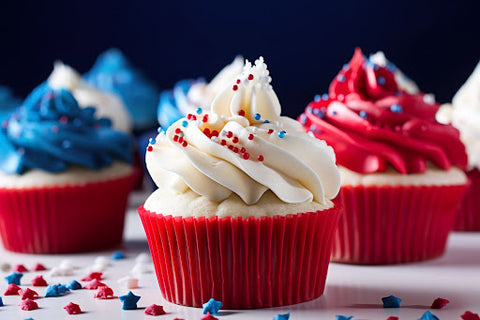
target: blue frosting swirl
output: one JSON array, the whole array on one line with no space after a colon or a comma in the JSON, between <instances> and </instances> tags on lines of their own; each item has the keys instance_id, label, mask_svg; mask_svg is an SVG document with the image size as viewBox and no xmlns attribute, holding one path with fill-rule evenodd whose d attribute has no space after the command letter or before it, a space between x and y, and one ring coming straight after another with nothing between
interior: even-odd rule
<instances>
[{"instance_id":1,"label":"blue frosting swirl","mask_svg":"<svg viewBox=\"0 0 480 320\"><path fill-rule=\"evenodd\" d=\"M96 170L109 166L116 160L127 162L132 162L132 140L128 134L112 129L110 120L103 118L94 118L95 108L90 107L81 108L71 93L64 89L56 90L43 83L32 92L23 103L2 125L0 132L0 169L6 173L14 173L21 174L31 169L39 169L50 172L60 172L66 169L71 165L77 165Z\"/></svg>"},{"instance_id":2,"label":"blue frosting swirl","mask_svg":"<svg viewBox=\"0 0 480 320\"><path fill-rule=\"evenodd\" d=\"M10 88L4 86L0 86L0 123L7 118L9 114L15 110L21 104L21 100L14 96Z\"/></svg>"},{"instance_id":3,"label":"blue frosting swirl","mask_svg":"<svg viewBox=\"0 0 480 320\"><path fill-rule=\"evenodd\" d=\"M101 90L114 93L120 96L128 110L132 119L135 130L145 130L156 126L156 108L158 101L158 91L155 85L151 82L139 71L132 67L120 50L116 49L112 49L100 54L91 70L84 75L85 80Z\"/></svg>"}]
</instances>

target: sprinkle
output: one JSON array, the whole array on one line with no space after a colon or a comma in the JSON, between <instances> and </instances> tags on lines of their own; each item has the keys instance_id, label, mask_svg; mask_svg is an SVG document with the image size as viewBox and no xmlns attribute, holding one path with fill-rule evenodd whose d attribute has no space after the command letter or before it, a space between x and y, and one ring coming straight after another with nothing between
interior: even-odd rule
<instances>
[{"instance_id":1,"label":"sprinkle","mask_svg":"<svg viewBox=\"0 0 480 320\"><path fill-rule=\"evenodd\" d=\"M339 74L337 77L337 79L339 82L343 82L347 79L346 78L343 74Z\"/></svg>"},{"instance_id":2,"label":"sprinkle","mask_svg":"<svg viewBox=\"0 0 480 320\"><path fill-rule=\"evenodd\" d=\"M233 152L238 153L239 149L237 147L233 147L232 150Z\"/></svg>"},{"instance_id":3,"label":"sprinkle","mask_svg":"<svg viewBox=\"0 0 480 320\"><path fill-rule=\"evenodd\" d=\"M155 145L156 143L156 139L155 138L151 138L150 137L149 142L151 145Z\"/></svg>"},{"instance_id":4,"label":"sprinkle","mask_svg":"<svg viewBox=\"0 0 480 320\"><path fill-rule=\"evenodd\" d=\"M59 118L59 122L64 125L68 123L68 117L66 116L62 116Z\"/></svg>"},{"instance_id":5,"label":"sprinkle","mask_svg":"<svg viewBox=\"0 0 480 320\"><path fill-rule=\"evenodd\" d=\"M239 80L238 78L236 81L237 84L240 84L241 82L240 78Z\"/></svg>"},{"instance_id":6,"label":"sprinkle","mask_svg":"<svg viewBox=\"0 0 480 320\"><path fill-rule=\"evenodd\" d=\"M202 320L218 320L218 318L217 318L213 316L212 316L210 312L207 312L207 314L199 319Z\"/></svg>"},{"instance_id":7,"label":"sprinkle","mask_svg":"<svg viewBox=\"0 0 480 320\"><path fill-rule=\"evenodd\" d=\"M390 108L391 112L398 113L402 113L403 111L403 110L402 106L397 104L393 104Z\"/></svg>"},{"instance_id":8,"label":"sprinkle","mask_svg":"<svg viewBox=\"0 0 480 320\"><path fill-rule=\"evenodd\" d=\"M62 147L65 149L69 149L71 146L71 142L68 140L63 140L62 143Z\"/></svg>"},{"instance_id":9,"label":"sprinkle","mask_svg":"<svg viewBox=\"0 0 480 320\"><path fill-rule=\"evenodd\" d=\"M250 156L249 153L243 153L242 157L246 160L248 160Z\"/></svg>"},{"instance_id":10,"label":"sprinkle","mask_svg":"<svg viewBox=\"0 0 480 320\"><path fill-rule=\"evenodd\" d=\"M270 121L268 120L264 120L264 123L270 123Z\"/></svg>"},{"instance_id":11,"label":"sprinkle","mask_svg":"<svg viewBox=\"0 0 480 320\"><path fill-rule=\"evenodd\" d=\"M180 128L176 128L175 131L176 134L178 134L182 131L181 130Z\"/></svg>"},{"instance_id":12,"label":"sprinkle","mask_svg":"<svg viewBox=\"0 0 480 320\"><path fill-rule=\"evenodd\" d=\"M33 310L38 309L38 304L34 301L30 299L28 299L21 301L19 304L20 309L25 311L29 311Z\"/></svg>"},{"instance_id":13,"label":"sprinkle","mask_svg":"<svg viewBox=\"0 0 480 320\"><path fill-rule=\"evenodd\" d=\"M319 102L321 99L321 95L320 94L316 94L314 97L314 101L317 102Z\"/></svg>"},{"instance_id":14,"label":"sprinkle","mask_svg":"<svg viewBox=\"0 0 480 320\"><path fill-rule=\"evenodd\" d=\"M141 274L151 273L153 272L152 268L148 265L144 263L137 263L132 269L130 272L133 276L140 277Z\"/></svg>"},{"instance_id":15,"label":"sprinkle","mask_svg":"<svg viewBox=\"0 0 480 320\"><path fill-rule=\"evenodd\" d=\"M178 143L181 143L179 144L183 143L184 139L181 135L178 139Z\"/></svg>"},{"instance_id":16,"label":"sprinkle","mask_svg":"<svg viewBox=\"0 0 480 320\"><path fill-rule=\"evenodd\" d=\"M383 303L383 308L400 308L400 302L403 300L393 295L391 295L386 297L381 298Z\"/></svg>"},{"instance_id":17,"label":"sprinkle","mask_svg":"<svg viewBox=\"0 0 480 320\"><path fill-rule=\"evenodd\" d=\"M152 146L148 146L147 149L148 152L152 152L153 151L153 147Z\"/></svg>"},{"instance_id":18,"label":"sprinkle","mask_svg":"<svg viewBox=\"0 0 480 320\"><path fill-rule=\"evenodd\" d=\"M248 80L253 80L254 79L254 75L253 74L249 74L248 76Z\"/></svg>"},{"instance_id":19,"label":"sprinkle","mask_svg":"<svg viewBox=\"0 0 480 320\"><path fill-rule=\"evenodd\" d=\"M90 281L95 279L100 280L102 280L103 273L101 272L91 272L90 274L81 279L81 281Z\"/></svg>"},{"instance_id":20,"label":"sprinkle","mask_svg":"<svg viewBox=\"0 0 480 320\"><path fill-rule=\"evenodd\" d=\"M80 309L79 305L72 302L69 303L62 308L65 309L68 314L78 314L82 313L81 309Z\"/></svg>"},{"instance_id":21,"label":"sprinkle","mask_svg":"<svg viewBox=\"0 0 480 320\"><path fill-rule=\"evenodd\" d=\"M350 66L348 64L344 64L342 68L342 69L346 71L349 70Z\"/></svg>"},{"instance_id":22,"label":"sprinkle","mask_svg":"<svg viewBox=\"0 0 480 320\"><path fill-rule=\"evenodd\" d=\"M176 142L178 141L179 137L178 135L174 135L173 137L173 141Z\"/></svg>"},{"instance_id":23,"label":"sprinkle","mask_svg":"<svg viewBox=\"0 0 480 320\"><path fill-rule=\"evenodd\" d=\"M118 280L117 282L124 285L127 289L134 289L138 288L138 278L135 278L130 276L126 276Z\"/></svg>"},{"instance_id":24,"label":"sprinkle","mask_svg":"<svg viewBox=\"0 0 480 320\"><path fill-rule=\"evenodd\" d=\"M34 271L42 271L47 270L45 266L40 263L36 263L32 269Z\"/></svg>"},{"instance_id":25,"label":"sprinkle","mask_svg":"<svg viewBox=\"0 0 480 320\"><path fill-rule=\"evenodd\" d=\"M21 298L21 300L32 299L32 300L39 297L37 296L39 296L37 292L28 288L24 289L20 289L19 292L18 292Z\"/></svg>"},{"instance_id":26,"label":"sprinkle","mask_svg":"<svg viewBox=\"0 0 480 320\"><path fill-rule=\"evenodd\" d=\"M183 127L187 127L188 125L188 121L184 120L183 122L182 120L182 125Z\"/></svg>"},{"instance_id":27,"label":"sprinkle","mask_svg":"<svg viewBox=\"0 0 480 320\"><path fill-rule=\"evenodd\" d=\"M238 85L234 84L236 85L233 85L232 89L233 91L237 91L238 89Z\"/></svg>"},{"instance_id":28,"label":"sprinkle","mask_svg":"<svg viewBox=\"0 0 480 320\"><path fill-rule=\"evenodd\" d=\"M262 162L264 159L263 155L260 155L257 157L258 161Z\"/></svg>"},{"instance_id":29,"label":"sprinkle","mask_svg":"<svg viewBox=\"0 0 480 320\"><path fill-rule=\"evenodd\" d=\"M69 290L67 287L67 286L60 284L55 284L57 285L52 285L48 286L46 290L45 297L56 297L64 295Z\"/></svg>"},{"instance_id":30,"label":"sprinkle","mask_svg":"<svg viewBox=\"0 0 480 320\"><path fill-rule=\"evenodd\" d=\"M43 277L42 275L39 275L34 278L33 278L31 282L32 286L36 286L39 287L48 286L48 285L46 281Z\"/></svg>"},{"instance_id":31,"label":"sprinkle","mask_svg":"<svg viewBox=\"0 0 480 320\"><path fill-rule=\"evenodd\" d=\"M1 296L0 298L0 307L3 306L4 306L3 300Z\"/></svg>"},{"instance_id":32,"label":"sprinkle","mask_svg":"<svg viewBox=\"0 0 480 320\"><path fill-rule=\"evenodd\" d=\"M10 271L11 267L12 266L8 263L1 263L0 266L0 270L4 272L6 272Z\"/></svg>"},{"instance_id":33,"label":"sprinkle","mask_svg":"<svg viewBox=\"0 0 480 320\"><path fill-rule=\"evenodd\" d=\"M163 308L163 306L152 304L146 308L144 312L146 315L150 315L155 316L162 315L166 314L166 313Z\"/></svg>"},{"instance_id":34,"label":"sprinkle","mask_svg":"<svg viewBox=\"0 0 480 320\"><path fill-rule=\"evenodd\" d=\"M202 122L205 123L208 121L208 114L205 114L202 119Z\"/></svg>"},{"instance_id":35,"label":"sprinkle","mask_svg":"<svg viewBox=\"0 0 480 320\"><path fill-rule=\"evenodd\" d=\"M22 264L18 264L13 267L13 271L17 272L18 273L28 272L28 269Z\"/></svg>"},{"instance_id":36,"label":"sprinkle","mask_svg":"<svg viewBox=\"0 0 480 320\"><path fill-rule=\"evenodd\" d=\"M5 279L7 282L7 284L13 284L20 285L20 280L23 276L23 274L21 273L13 272L13 273L5 277Z\"/></svg>"},{"instance_id":37,"label":"sprinkle","mask_svg":"<svg viewBox=\"0 0 480 320\"><path fill-rule=\"evenodd\" d=\"M60 265L59 267L55 267L50 270L49 275L53 277L54 276L66 276L73 275L73 268L71 267L64 266Z\"/></svg>"},{"instance_id":38,"label":"sprinkle","mask_svg":"<svg viewBox=\"0 0 480 320\"><path fill-rule=\"evenodd\" d=\"M278 314L273 317L273 320L288 320L290 316L290 315L289 311L288 313L282 314Z\"/></svg>"},{"instance_id":39,"label":"sprinkle","mask_svg":"<svg viewBox=\"0 0 480 320\"><path fill-rule=\"evenodd\" d=\"M313 109L312 111L315 116L322 118L324 118L325 114L322 110L318 109ZM306 116L304 117L306 118ZM306 121L306 119L304 120Z\"/></svg>"},{"instance_id":40,"label":"sprinkle","mask_svg":"<svg viewBox=\"0 0 480 320\"><path fill-rule=\"evenodd\" d=\"M202 108L199 107L196 109L196 113L199 115L203 112Z\"/></svg>"},{"instance_id":41,"label":"sprinkle","mask_svg":"<svg viewBox=\"0 0 480 320\"><path fill-rule=\"evenodd\" d=\"M119 297L119 300L123 303L122 308L124 310L130 310L137 309L137 303L140 299L142 297L134 295L130 290L127 294Z\"/></svg>"},{"instance_id":42,"label":"sprinkle","mask_svg":"<svg viewBox=\"0 0 480 320\"><path fill-rule=\"evenodd\" d=\"M380 85L384 85L386 81L384 77L379 77L378 76L377 81Z\"/></svg>"},{"instance_id":43,"label":"sprinkle","mask_svg":"<svg viewBox=\"0 0 480 320\"><path fill-rule=\"evenodd\" d=\"M82 289L82 285L77 281L75 280L73 280L67 284L67 288L70 290L77 290Z\"/></svg>"},{"instance_id":44,"label":"sprinkle","mask_svg":"<svg viewBox=\"0 0 480 320\"><path fill-rule=\"evenodd\" d=\"M210 312L212 314L218 314L218 312L222 305L222 302L218 301L214 300L216 299L211 298L209 301L203 304L203 314L207 314L207 312Z\"/></svg>"},{"instance_id":45,"label":"sprinkle","mask_svg":"<svg viewBox=\"0 0 480 320\"><path fill-rule=\"evenodd\" d=\"M324 93L323 95L322 93L322 99L326 101L330 98L329 97L328 93Z\"/></svg>"},{"instance_id":46,"label":"sprinkle","mask_svg":"<svg viewBox=\"0 0 480 320\"><path fill-rule=\"evenodd\" d=\"M430 311L426 311L418 320L439 320L439 318L431 313Z\"/></svg>"},{"instance_id":47,"label":"sprinkle","mask_svg":"<svg viewBox=\"0 0 480 320\"><path fill-rule=\"evenodd\" d=\"M214 136L218 137L219 133L217 130L213 130L212 132L212 136Z\"/></svg>"},{"instance_id":48,"label":"sprinkle","mask_svg":"<svg viewBox=\"0 0 480 320\"><path fill-rule=\"evenodd\" d=\"M430 308L433 309L441 309L445 307L450 301L446 299L440 298L438 298L434 300Z\"/></svg>"},{"instance_id":49,"label":"sprinkle","mask_svg":"<svg viewBox=\"0 0 480 320\"><path fill-rule=\"evenodd\" d=\"M243 116L241 117L245 116L245 111L242 109L238 111L238 115Z\"/></svg>"},{"instance_id":50,"label":"sprinkle","mask_svg":"<svg viewBox=\"0 0 480 320\"><path fill-rule=\"evenodd\" d=\"M150 263L151 261L150 255L146 253L140 253L135 259L136 263ZM213 133L212 134L213 136ZM218 133L217 134L218 136Z\"/></svg>"},{"instance_id":51,"label":"sprinkle","mask_svg":"<svg viewBox=\"0 0 480 320\"><path fill-rule=\"evenodd\" d=\"M389 320L399 320L399 318L395 316L390 316L386 319Z\"/></svg>"},{"instance_id":52,"label":"sprinkle","mask_svg":"<svg viewBox=\"0 0 480 320\"><path fill-rule=\"evenodd\" d=\"M211 133L209 128L208 127L203 129L203 133L208 136L211 136Z\"/></svg>"},{"instance_id":53,"label":"sprinkle","mask_svg":"<svg viewBox=\"0 0 480 320\"><path fill-rule=\"evenodd\" d=\"M111 260L120 260L125 258L125 256L124 252L120 251L116 251L114 252L113 252L111 256Z\"/></svg>"},{"instance_id":54,"label":"sprinkle","mask_svg":"<svg viewBox=\"0 0 480 320\"><path fill-rule=\"evenodd\" d=\"M249 140L253 140L254 139L254 135L253 134L249 134L248 139Z\"/></svg>"},{"instance_id":55,"label":"sprinkle","mask_svg":"<svg viewBox=\"0 0 480 320\"><path fill-rule=\"evenodd\" d=\"M227 138L232 138L233 134L233 132L232 131L228 131L226 134Z\"/></svg>"},{"instance_id":56,"label":"sprinkle","mask_svg":"<svg viewBox=\"0 0 480 320\"><path fill-rule=\"evenodd\" d=\"M359 116L362 118L366 119L367 117L367 116L366 112L362 110L362 111L359 112Z\"/></svg>"},{"instance_id":57,"label":"sprinkle","mask_svg":"<svg viewBox=\"0 0 480 320\"><path fill-rule=\"evenodd\" d=\"M159 133L159 134L163 132L164 131L162 127L158 127L157 129L157 133Z\"/></svg>"},{"instance_id":58,"label":"sprinkle","mask_svg":"<svg viewBox=\"0 0 480 320\"><path fill-rule=\"evenodd\" d=\"M309 129L310 131L315 132L316 130L316 126L312 124Z\"/></svg>"},{"instance_id":59,"label":"sprinkle","mask_svg":"<svg viewBox=\"0 0 480 320\"><path fill-rule=\"evenodd\" d=\"M182 146L183 147L187 147L188 144L187 141L183 141Z\"/></svg>"},{"instance_id":60,"label":"sprinkle","mask_svg":"<svg viewBox=\"0 0 480 320\"><path fill-rule=\"evenodd\" d=\"M98 287L102 286L106 286L105 284L101 282L97 279L94 279L89 282L82 288L92 290L98 289Z\"/></svg>"},{"instance_id":61,"label":"sprinkle","mask_svg":"<svg viewBox=\"0 0 480 320\"><path fill-rule=\"evenodd\" d=\"M94 298L102 299L106 300L107 299L111 299L114 297L114 293L113 291L110 287L106 286L100 286L94 296Z\"/></svg>"},{"instance_id":62,"label":"sprinkle","mask_svg":"<svg viewBox=\"0 0 480 320\"><path fill-rule=\"evenodd\" d=\"M226 140L224 139L221 140L221 145L224 145L222 146L226 145Z\"/></svg>"},{"instance_id":63,"label":"sprinkle","mask_svg":"<svg viewBox=\"0 0 480 320\"><path fill-rule=\"evenodd\" d=\"M337 111L333 110L332 113L332 115L336 115L337 113Z\"/></svg>"},{"instance_id":64,"label":"sprinkle","mask_svg":"<svg viewBox=\"0 0 480 320\"><path fill-rule=\"evenodd\" d=\"M275 131L273 129L269 129L267 133L270 134L271 134Z\"/></svg>"},{"instance_id":65,"label":"sprinkle","mask_svg":"<svg viewBox=\"0 0 480 320\"><path fill-rule=\"evenodd\" d=\"M10 295L17 295L19 294L19 290L21 290L21 289L18 285L11 283L13 284L9 284L5 292L4 293L5 296Z\"/></svg>"},{"instance_id":66,"label":"sprinkle","mask_svg":"<svg viewBox=\"0 0 480 320\"><path fill-rule=\"evenodd\" d=\"M52 132L57 133L59 132L59 127L57 126L52 126Z\"/></svg>"},{"instance_id":67,"label":"sprinkle","mask_svg":"<svg viewBox=\"0 0 480 320\"><path fill-rule=\"evenodd\" d=\"M278 137L283 139L285 137L286 133L286 132L282 130L282 131L279 132Z\"/></svg>"},{"instance_id":68,"label":"sprinkle","mask_svg":"<svg viewBox=\"0 0 480 320\"><path fill-rule=\"evenodd\" d=\"M234 143L238 143L239 140L238 137L233 137L232 142Z\"/></svg>"},{"instance_id":69,"label":"sprinkle","mask_svg":"<svg viewBox=\"0 0 480 320\"><path fill-rule=\"evenodd\" d=\"M335 315L336 319L337 320L349 320L353 318L353 316L336 315Z\"/></svg>"},{"instance_id":70,"label":"sprinkle","mask_svg":"<svg viewBox=\"0 0 480 320\"><path fill-rule=\"evenodd\" d=\"M477 313L473 313L470 311L465 311L465 313L460 317L464 320L480 320L480 318L478 314Z\"/></svg>"}]
</instances>

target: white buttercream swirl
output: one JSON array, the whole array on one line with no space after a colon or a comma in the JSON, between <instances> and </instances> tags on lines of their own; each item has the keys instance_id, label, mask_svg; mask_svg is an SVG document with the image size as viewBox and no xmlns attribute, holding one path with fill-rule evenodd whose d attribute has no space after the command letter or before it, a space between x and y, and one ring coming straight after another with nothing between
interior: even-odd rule
<instances>
[{"instance_id":1,"label":"white buttercream swirl","mask_svg":"<svg viewBox=\"0 0 480 320\"><path fill-rule=\"evenodd\" d=\"M81 75L69 66L57 61L54 65L54 69L48 79L49 86L55 89L64 88L71 92L81 107L95 107L97 116L107 118L112 120L112 126L118 130L129 133L132 131L132 121L126 108L118 96L110 93L102 92L90 85L82 79Z\"/></svg>"},{"instance_id":2,"label":"white buttercream swirl","mask_svg":"<svg viewBox=\"0 0 480 320\"><path fill-rule=\"evenodd\" d=\"M162 133L150 144L146 159L147 167L152 177L160 188L182 193L189 189L216 202L222 201L235 192L247 205L256 203L267 190L271 190L279 199L286 203L299 203L313 201L324 204L337 195L340 187L340 175L336 165L333 149L324 142L308 135L297 121L280 115L281 109L278 99L270 84L271 80L266 64L260 56L253 66L247 61L241 74L220 92L213 101L211 111L199 113L179 120L169 127L166 133ZM212 133L218 131L218 136Z\"/></svg>"},{"instance_id":3,"label":"white buttercream swirl","mask_svg":"<svg viewBox=\"0 0 480 320\"><path fill-rule=\"evenodd\" d=\"M475 168L480 169L480 62L465 83L454 96L451 104L442 105L436 116L438 121L447 124L451 124L460 131L460 137L465 146L468 157L469 168Z\"/></svg>"}]
</instances>

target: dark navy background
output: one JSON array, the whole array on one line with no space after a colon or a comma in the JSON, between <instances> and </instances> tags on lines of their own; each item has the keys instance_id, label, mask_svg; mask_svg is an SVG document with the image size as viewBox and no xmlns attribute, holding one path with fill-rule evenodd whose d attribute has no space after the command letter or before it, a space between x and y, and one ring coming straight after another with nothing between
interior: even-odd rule
<instances>
[{"instance_id":1,"label":"dark navy background","mask_svg":"<svg viewBox=\"0 0 480 320\"><path fill-rule=\"evenodd\" d=\"M264 56L273 77L273 86L279 96L285 115L297 116L314 95L326 91L331 80L351 57L355 46L360 46L366 54L382 49L389 59L416 81L423 91L434 93L440 102L448 101L471 72L480 58L480 0L462 1L366 1L346 0L324 1L240 1L220 0L188 2L172 1L58 1L39 1L29 5L22 1L2 2L0 6L0 84L11 86L17 94L24 95L49 75L54 60L60 59L83 73L89 69L100 52L112 46L118 47L162 89L171 87L177 79L202 76L209 79L239 53L252 60L260 55Z\"/></svg>"}]
</instances>

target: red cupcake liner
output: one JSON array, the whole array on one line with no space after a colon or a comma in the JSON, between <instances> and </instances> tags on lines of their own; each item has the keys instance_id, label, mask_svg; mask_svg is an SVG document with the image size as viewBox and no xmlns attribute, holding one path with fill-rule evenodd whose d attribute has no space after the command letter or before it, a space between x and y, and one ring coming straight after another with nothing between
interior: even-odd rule
<instances>
[{"instance_id":1,"label":"red cupcake liner","mask_svg":"<svg viewBox=\"0 0 480 320\"><path fill-rule=\"evenodd\" d=\"M303 213L292 215L255 218L181 217L166 216L148 211L142 207L138 209L147 237L155 267L157 278L162 294L168 301L182 305L200 307L211 298L222 301L223 308L234 309L263 308L293 304L315 299L323 294L331 250L333 235L340 216L340 207L337 203L334 208L322 211Z\"/></svg>"},{"instance_id":2,"label":"red cupcake liner","mask_svg":"<svg viewBox=\"0 0 480 320\"><path fill-rule=\"evenodd\" d=\"M5 249L12 251L26 253L40 253L44 254L59 253L70 253L90 251L104 249L121 243L124 223L125 211L129 194L132 189L135 174L102 182L73 186L14 189L0 188L0 233Z\"/></svg>"},{"instance_id":3,"label":"red cupcake liner","mask_svg":"<svg viewBox=\"0 0 480 320\"><path fill-rule=\"evenodd\" d=\"M331 261L355 264L395 264L425 260L440 256L444 253L448 236L454 224L458 204L466 189L465 185L449 186L342 186L339 196L344 206L344 213L339 222L339 226L335 235Z\"/></svg>"},{"instance_id":4,"label":"red cupcake liner","mask_svg":"<svg viewBox=\"0 0 480 320\"><path fill-rule=\"evenodd\" d=\"M461 231L480 231L480 172L477 168L467 172L466 173L469 180L469 186L462 201L460 202L459 211L456 220L454 230Z\"/></svg>"}]
</instances>

